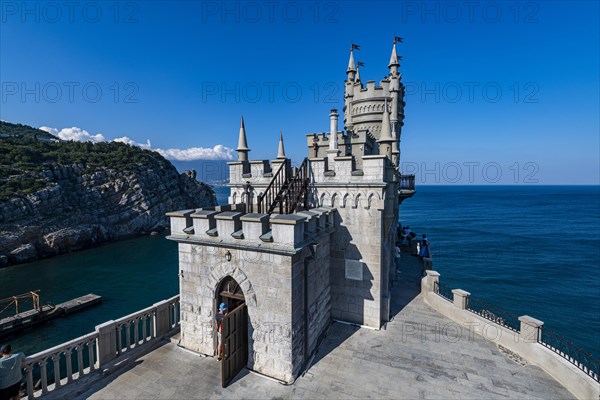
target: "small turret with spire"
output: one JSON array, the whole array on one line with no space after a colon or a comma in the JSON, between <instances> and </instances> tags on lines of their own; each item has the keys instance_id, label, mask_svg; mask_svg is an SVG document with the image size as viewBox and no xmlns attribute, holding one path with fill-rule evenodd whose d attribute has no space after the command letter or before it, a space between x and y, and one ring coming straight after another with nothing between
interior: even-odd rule
<instances>
[{"instance_id":1,"label":"small turret with spire","mask_svg":"<svg viewBox=\"0 0 600 400\"><path fill-rule=\"evenodd\" d=\"M278 149L277 159L285 159L287 158L285 154L284 144L283 139L282 132L280 132L280 135Z\"/></svg>"},{"instance_id":2,"label":"small turret with spire","mask_svg":"<svg viewBox=\"0 0 600 400\"><path fill-rule=\"evenodd\" d=\"M381 134L380 138L378 141L380 145L380 155L386 155L392 161L392 145L395 140L391 132L391 126L389 113L388 108L387 99L386 97L384 108L382 121Z\"/></svg>"},{"instance_id":3,"label":"small turret with spire","mask_svg":"<svg viewBox=\"0 0 600 400\"><path fill-rule=\"evenodd\" d=\"M239 134L237 151L238 153L238 161L244 162L244 161L248 162L248 152L251 150L248 147L245 128L243 116L241 118Z\"/></svg>"}]
</instances>

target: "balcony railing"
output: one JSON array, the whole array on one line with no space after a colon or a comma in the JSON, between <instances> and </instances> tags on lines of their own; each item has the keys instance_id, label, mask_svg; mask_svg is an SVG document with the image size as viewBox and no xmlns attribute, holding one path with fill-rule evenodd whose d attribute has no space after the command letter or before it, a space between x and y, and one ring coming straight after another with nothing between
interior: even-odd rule
<instances>
[{"instance_id":1,"label":"balcony railing","mask_svg":"<svg viewBox=\"0 0 600 400\"><path fill-rule=\"evenodd\" d=\"M415 175L400 175L400 187L399 185L400 190L414 191L415 189Z\"/></svg>"},{"instance_id":2,"label":"balcony railing","mask_svg":"<svg viewBox=\"0 0 600 400\"><path fill-rule=\"evenodd\" d=\"M48 393L95 371L102 368L123 353L144 345L169 334L179 326L179 294L169 299L157 303L152 306L114 321L109 321L96 327L95 331L67 342L27 357L24 361L22 366L25 370L26 394L28 399L33 399Z\"/></svg>"}]
</instances>

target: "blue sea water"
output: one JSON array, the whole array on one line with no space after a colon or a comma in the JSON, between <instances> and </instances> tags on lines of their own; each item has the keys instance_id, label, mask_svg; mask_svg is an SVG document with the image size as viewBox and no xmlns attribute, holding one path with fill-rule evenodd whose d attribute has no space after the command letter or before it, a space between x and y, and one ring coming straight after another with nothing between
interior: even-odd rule
<instances>
[{"instance_id":1,"label":"blue sea water","mask_svg":"<svg viewBox=\"0 0 600 400\"><path fill-rule=\"evenodd\" d=\"M600 186L421 186L414 197L403 202L400 209L400 222L420 234L426 233L432 245L433 269L441 273L440 282L451 288L460 288L471 293L471 297L510 311L518 316L525 314L544 321L544 329L552 330L570 339L596 356L600 357Z\"/></svg>"},{"instance_id":2,"label":"blue sea water","mask_svg":"<svg viewBox=\"0 0 600 400\"><path fill-rule=\"evenodd\" d=\"M441 275L441 282L452 288L461 288L470 292L472 297L511 311L517 315L526 314L545 321L545 326L569 338L598 357L600 350L600 188L596 186L506 186L424 186L417 188L417 193L400 206L401 223L420 234L426 233L432 243L434 267ZM0 269L0 298L36 289L42 289L42 300L56 303L92 292L104 297L101 305L65 318L61 318L3 341L10 341L15 348L30 354L93 331L95 325L141 309L178 293L178 246L161 235L127 240L31 263ZM216 187L219 203L226 203L228 188Z\"/></svg>"}]
</instances>

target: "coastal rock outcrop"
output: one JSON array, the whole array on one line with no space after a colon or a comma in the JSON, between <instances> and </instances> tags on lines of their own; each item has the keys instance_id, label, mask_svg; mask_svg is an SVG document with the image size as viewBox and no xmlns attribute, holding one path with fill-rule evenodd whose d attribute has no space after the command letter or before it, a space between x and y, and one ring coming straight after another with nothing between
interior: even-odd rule
<instances>
[{"instance_id":1,"label":"coastal rock outcrop","mask_svg":"<svg viewBox=\"0 0 600 400\"><path fill-rule=\"evenodd\" d=\"M121 170L104 167L91 169L79 164L44 169L38 176L46 182L47 187L26 195L16 195L0 200L0 266L32 261L44 257L90 247L103 242L165 229L169 225L165 213L172 210L216 205L216 197L211 187L195 180L195 172L187 171L181 174L166 160L161 160L153 165L139 164L129 170Z\"/></svg>"}]
</instances>

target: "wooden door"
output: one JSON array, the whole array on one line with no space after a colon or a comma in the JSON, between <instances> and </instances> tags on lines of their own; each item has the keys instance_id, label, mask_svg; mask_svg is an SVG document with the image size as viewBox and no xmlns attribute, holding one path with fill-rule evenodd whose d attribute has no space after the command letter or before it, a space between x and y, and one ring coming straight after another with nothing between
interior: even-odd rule
<instances>
[{"instance_id":1,"label":"wooden door","mask_svg":"<svg viewBox=\"0 0 600 400\"><path fill-rule=\"evenodd\" d=\"M222 388L226 387L247 364L248 358L248 334L247 327L248 321L246 304L243 303L224 316L222 323L222 338L223 348L222 371Z\"/></svg>"}]
</instances>

